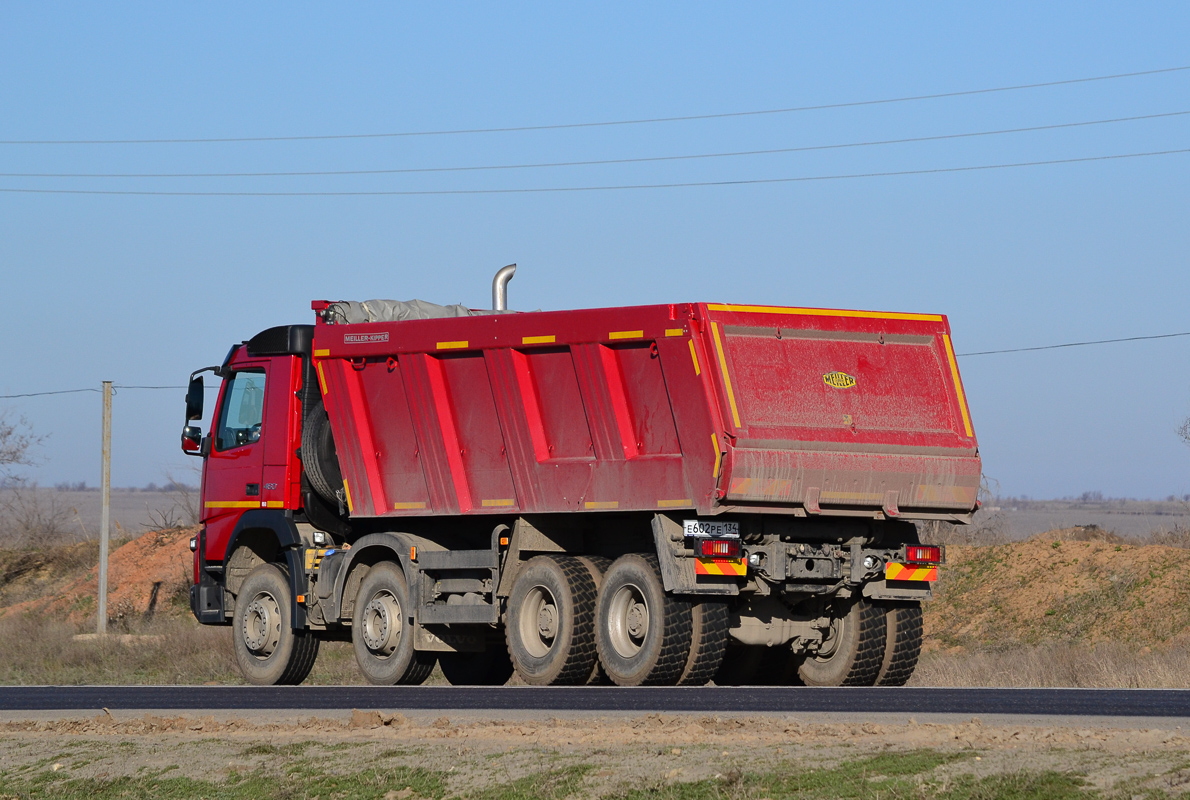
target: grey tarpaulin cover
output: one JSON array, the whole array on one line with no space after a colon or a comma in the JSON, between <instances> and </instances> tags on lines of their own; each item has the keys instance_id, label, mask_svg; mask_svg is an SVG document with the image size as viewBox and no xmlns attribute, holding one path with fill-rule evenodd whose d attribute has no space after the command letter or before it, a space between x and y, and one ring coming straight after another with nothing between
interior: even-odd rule
<instances>
[{"instance_id":1,"label":"grey tarpaulin cover","mask_svg":"<svg viewBox=\"0 0 1190 800\"><path fill-rule=\"evenodd\" d=\"M330 304L324 312L324 319L330 324L350 324L372 322L383 322L460 317L492 313L486 310L472 310L462 305L440 305L416 299L408 301L374 299L366 301L341 301Z\"/></svg>"}]
</instances>

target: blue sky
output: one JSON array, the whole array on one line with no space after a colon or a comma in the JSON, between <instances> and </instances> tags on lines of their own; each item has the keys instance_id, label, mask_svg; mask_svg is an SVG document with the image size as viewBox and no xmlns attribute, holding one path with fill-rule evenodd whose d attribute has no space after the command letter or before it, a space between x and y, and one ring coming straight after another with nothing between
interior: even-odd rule
<instances>
[{"instance_id":1,"label":"blue sky","mask_svg":"<svg viewBox=\"0 0 1190 800\"><path fill-rule=\"evenodd\" d=\"M487 306L492 271L513 260L521 267L509 290L514 307L548 309L692 300L719 300L947 313L959 352L1187 331L1190 153L1157 157L988 171L776 184L597 192L399 197L181 197L0 194L0 262L7 296L0 394L96 386L104 378L127 384L179 384L192 369L220 360L230 344L270 325L311 320L310 299L411 298ZM1190 65L1190 8L1183 3L901 4L597 5L454 5L426 8L379 5L88 5L43 3L0 7L0 140L192 138L366 133L539 125L770 109L969 90ZM843 109L658 124L510 133L291 142L109 145L0 145L0 173L155 173L390 169L629 158L808 146L950 134L1190 111L1190 70L1112 81ZM965 359L961 363L987 473L1008 493L1045 497L1088 492L1145 497L1190 493L1190 451L1174 433L1190 410L1190 337ZM343 177L122 179L0 177L1 188L245 191L504 189L711 181L889 172L1190 148L1190 116L964 139L735 158L545 169ZM140 486L191 464L178 450L182 393L124 390L115 398L113 482ZM82 394L0 402L50 436L31 475L44 483L99 479L99 396Z\"/></svg>"}]
</instances>

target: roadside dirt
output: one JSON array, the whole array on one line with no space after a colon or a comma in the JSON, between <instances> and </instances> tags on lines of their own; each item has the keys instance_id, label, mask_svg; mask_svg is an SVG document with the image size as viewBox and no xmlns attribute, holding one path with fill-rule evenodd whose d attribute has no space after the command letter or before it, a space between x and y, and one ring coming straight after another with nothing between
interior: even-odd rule
<instances>
[{"instance_id":1,"label":"roadside dirt","mask_svg":"<svg viewBox=\"0 0 1190 800\"><path fill-rule=\"evenodd\" d=\"M629 717L572 716L564 719L471 720L355 711L349 717L292 719L270 724L238 717L147 716L132 718L102 714L92 719L7 721L0 724L0 773L28 782L38 778L115 780L146 775L230 783L315 769L343 776L378 769L377 779L398 780L384 797L409 798L400 769L430 768L445 778L449 795L466 794L528 778L532 783L577 769L583 797L706 780L721 781L728 791L714 796L742 796L729 782L749 773L814 770L872 757L938 753L946 756L929 775L941 783L963 777L1051 772L1086 775L1087 786L1110 790L1122 785L1156 787L1163 792L1181 792L1189 779L1185 771L1190 740L1179 730L1128 730L1088 725L1082 728L986 724L977 719L955 724L821 723L774 715L731 717L657 714ZM532 791L498 796L545 796Z\"/></svg>"}]
</instances>

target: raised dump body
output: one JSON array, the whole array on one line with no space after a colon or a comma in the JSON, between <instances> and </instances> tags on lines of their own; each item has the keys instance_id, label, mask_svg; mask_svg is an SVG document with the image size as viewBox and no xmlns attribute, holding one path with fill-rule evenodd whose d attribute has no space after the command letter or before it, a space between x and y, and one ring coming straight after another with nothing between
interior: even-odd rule
<instances>
[{"instance_id":1,"label":"raised dump body","mask_svg":"<svg viewBox=\"0 0 1190 800\"><path fill-rule=\"evenodd\" d=\"M961 519L974 511L980 478L980 461L944 316L706 304L675 305L315 326L313 352L342 470L345 499L352 515L364 517L690 509L703 516L739 512Z\"/></svg>"},{"instance_id":2,"label":"raised dump body","mask_svg":"<svg viewBox=\"0 0 1190 800\"><path fill-rule=\"evenodd\" d=\"M911 675L922 643L921 611L944 556L940 547L920 544L912 520L968 521L976 507L981 464L945 318L937 315L713 304L683 304L551 312L494 313L389 301L318 303L316 324L271 328L233 348L215 374L223 380L211 433L186 425L182 449L204 458L202 531L196 538L192 611L205 624L232 624L238 664L254 683L297 683L306 678L323 639L351 639L362 674L374 684L420 683L438 663L451 683L500 684L515 672L528 684L723 684L900 685ZM194 373L187 401L187 422L202 419L202 377Z\"/></svg>"}]
</instances>

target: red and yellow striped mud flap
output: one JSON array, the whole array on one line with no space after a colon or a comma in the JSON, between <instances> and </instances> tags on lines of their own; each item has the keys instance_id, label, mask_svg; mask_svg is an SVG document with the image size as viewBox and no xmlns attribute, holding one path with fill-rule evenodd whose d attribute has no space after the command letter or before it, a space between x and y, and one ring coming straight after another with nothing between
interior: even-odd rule
<instances>
[{"instance_id":1,"label":"red and yellow striped mud flap","mask_svg":"<svg viewBox=\"0 0 1190 800\"><path fill-rule=\"evenodd\" d=\"M695 571L696 575L706 575L727 576L746 577L747 571L747 566L742 558L738 559L696 558Z\"/></svg>"},{"instance_id":2,"label":"red and yellow striped mud flap","mask_svg":"<svg viewBox=\"0 0 1190 800\"><path fill-rule=\"evenodd\" d=\"M885 565L885 576L887 580L910 581L936 581L938 571L936 566L926 567L915 567L894 562L890 562Z\"/></svg>"}]
</instances>

